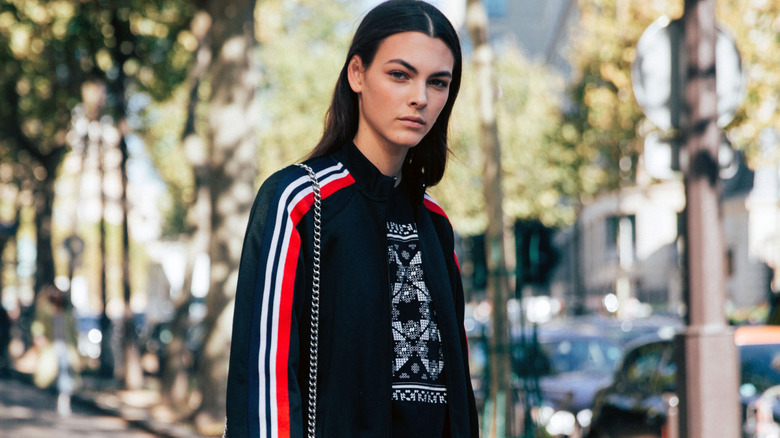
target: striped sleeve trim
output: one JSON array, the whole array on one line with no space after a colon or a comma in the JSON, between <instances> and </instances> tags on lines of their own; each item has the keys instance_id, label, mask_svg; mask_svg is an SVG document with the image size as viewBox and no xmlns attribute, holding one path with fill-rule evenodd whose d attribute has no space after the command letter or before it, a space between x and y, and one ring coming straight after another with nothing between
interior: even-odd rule
<instances>
[{"instance_id":1,"label":"striped sleeve trim","mask_svg":"<svg viewBox=\"0 0 780 438\"><path fill-rule=\"evenodd\" d=\"M430 211L439 215L443 216L449 223L449 219L443 209L431 196L426 193L423 201L426 208ZM458 259L457 254L453 252L453 256L459 272L460 271L460 267Z\"/></svg>"},{"instance_id":2,"label":"striped sleeve trim","mask_svg":"<svg viewBox=\"0 0 780 438\"><path fill-rule=\"evenodd\" d=\"M431 196L426 193L424 196L424 204L428 210L429 210L444 217L449 221L449 219L443 209Z\"/></svg>"},{"instance_id":3,"label":"striped sleeve trim","mask_svg":"<svg viewBox=\"0 0 780 438\"><path fill-rule=\"evenodd\" d=\"M441 206L431 197L426 193L424 197L424 204L427 209L446 218L449 223L449 219ZM469 348L467 332L465 328L465 325L461 325L461 336L464 341L465 345L466 352L466 356L468 359ZM461 272L461 268L456 254L453 250L453 257L457 268L459 272Z\"/></svg>"},{"instance_id":4,"label":"striped sleeve trim","mask_svg":"<svg viewBox=\"0 0 780 438\"><path fill-rule=\"evenodd\" d=\"M252 330L259 340L250 357L257 365L249 384L257 384L257 399L250 401L250 437L266 438L289 437L291 429L289 389L290 370L289 357L293 300L296 273L300 252L301 238L296 228L300 220L310 209L314 202L313 191L308 175L304 174L286 186L272 202L268 213L269 219L258 265L256 292L261 299ZM323 199L355 181L339 162L317 172Z\"/></svg>"}]
</instances>

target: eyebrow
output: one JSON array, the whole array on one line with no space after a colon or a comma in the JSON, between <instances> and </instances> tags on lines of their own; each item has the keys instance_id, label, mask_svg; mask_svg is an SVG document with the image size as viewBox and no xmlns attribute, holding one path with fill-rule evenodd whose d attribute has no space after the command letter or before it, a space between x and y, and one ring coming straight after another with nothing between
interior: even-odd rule
<instances>
[{"instance_id":1,"label":"eyebrow","mask_svg":"<svg viewBox=\"0 0 780 438\"><path fill-rule=\"evenodd\" d=\"M407 62L402 59L392 59L387 62L387 64L394 63L400 64L415 74L419 73L417 69L413 66ZM434 73L429 77L445 77L452 78L452 73L448 71L442 71Z\"/></svg>"}]
</instances>

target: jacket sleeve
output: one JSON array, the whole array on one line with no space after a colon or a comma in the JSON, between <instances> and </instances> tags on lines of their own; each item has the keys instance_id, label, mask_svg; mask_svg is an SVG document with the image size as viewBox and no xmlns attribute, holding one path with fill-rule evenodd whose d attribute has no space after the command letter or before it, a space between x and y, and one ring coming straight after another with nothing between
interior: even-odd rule
<instances>
[{"instance_id":1,"label":"jacket sleeve","mask_svg":"<svg viewBox=\"0 0 780 438\"><path fill-rule=\"evenodd\" d=\"M450 227L450 232L453 236L452 243L452 260L449 265L455 267L451 269L451 280L454 287L456 311L458 324L460 329L459 336L461 352L466 378L466 389L469 417L469 433L471 437L479 437L479 421L475 398L471 378L469 362L469 351L467 334L464 323L465 317L465 304L464 291L460 267L454 248L454 234L451 229L451 224Z\"/></svg>"},{"instance_id":2,"label":"jacket sleeve","mask_svg":"<svg viewBox=\"0 0 780 438\"><path fill-rule=\"evenodd\" d=\"M471 380L468 360L469 356L467 335L464 324L465 314L465 302L463 285L460 268L455 249L454 230L445 212L431 197L426 194L424 202L427 208L433 213L432 217L438 237L447 260L447 267L453 289L453 297L458 328L458 343L461 361L460 367L463 371L463 382L465 386L466 406L468 417L460 416L457 421L468 422L462 430L467 431L469 437L479 437L479 421L475 398Z\"/></svg>"},{"instance_id":3,"label":"jacket sleeve","mask_svg":"<svg viewBox=\"0 0 780 438\"><path fill-rule=\"evenodd\" d=\"M233 438L302 436L302 412L300 391L297 379L299 350L298 321L293 303L302 282L300 272L300 240L294 219L296 195L290 183L290 172L279 172L268 179L260 189L253 205L243 244L234 308L233 325L228 375L225 436Z\"/></svg>"}]
</instances>

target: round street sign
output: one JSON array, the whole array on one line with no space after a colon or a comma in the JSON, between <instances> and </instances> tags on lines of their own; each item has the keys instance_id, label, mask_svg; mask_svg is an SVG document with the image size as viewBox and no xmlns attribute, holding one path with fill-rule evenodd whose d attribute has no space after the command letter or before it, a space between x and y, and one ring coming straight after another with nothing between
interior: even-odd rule
<instances>
[{"instance_id":1,"label":"round street sign","mask_svg":"<svg viewBox=\"0 0 780 438\"><path fill-rule=\"evenodd\" d=\"M664 180L670 180L678 177L680 152L680 141L674 138L666 138L657 131L652 131L645 137L643 158L645 171L653 178Z\"/></svg>"},{"instance_id":2,"label":"round street sign","mask_svg":"<svg viewBox=\"0 0 780 438\"><path fill-rule=\"evenodd\" d=\"M644 113L656 126L665 131L680 128L681 116L684 101L684 74L685 62L683 24L681 20L672 21L664 15L651 24L642 35L637 44L637 54L631 70L632 84L635 96ZM744 97L746 83L738 50L732 37L718 27L716 47L716 82L718 113L718 126L723 127L731 121Z\"/></svg>"}]
</instances>

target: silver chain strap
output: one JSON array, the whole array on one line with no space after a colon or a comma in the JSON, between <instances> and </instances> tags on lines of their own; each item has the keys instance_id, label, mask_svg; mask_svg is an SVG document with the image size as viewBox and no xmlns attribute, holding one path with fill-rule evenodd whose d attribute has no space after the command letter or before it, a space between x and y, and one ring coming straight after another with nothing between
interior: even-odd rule
<instances>
[{"instance_id":1,"label":"silver chain strap","mask_svg":"<svg viewBox=\"0 0 780 438\"><path fill-rule=\"evenodd\" d=\"M313 239L314 243L313 264L311 324L310 347L310 358L308 396L309 401L308 414L308 438L315 438L316 424L317 385L318 363L319 314L321 234L321 192L318 178L311 167L301 163L295 164L306 170L312 183L314 195L314 226ZM227 420L226 418L222 438L228 438Z\"/></svg>"},{"instance_id":2,"label":"silver chain strap","mask_svg":"<svg viewBox=\"0 0 780 438\"><path fill-rule=\"evenodd\" d=\"M319 316L320 276L321 232L321 192L319 182L315 173L312 168L299 162L298 166L306 170L312 183L314 195L313 266L312 279L311 331L310 340L310 355L308 395L309 402L308 411L308 438L315 438L316 424L317 386L318 360Z\"/></svg>"}]
</instances>

